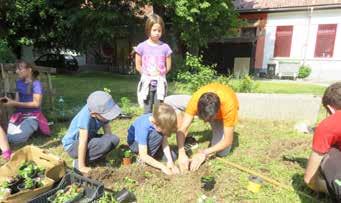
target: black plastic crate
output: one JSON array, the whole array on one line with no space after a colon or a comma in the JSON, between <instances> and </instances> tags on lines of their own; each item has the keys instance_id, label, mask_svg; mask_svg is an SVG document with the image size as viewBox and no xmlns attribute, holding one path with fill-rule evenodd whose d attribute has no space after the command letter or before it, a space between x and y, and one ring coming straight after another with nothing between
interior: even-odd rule
<instances>
[{"instance_id":1,"label":"black plastic crate","mask_svg":"<svg viewBox=\"0 0 341 203\"><path fill-rule=\"evenodd\" d=\"M85 191L84 190L85 195L79 200L76 202L91 202L96 199L102 196L104 192L104 188L103 184L72 172L64 176L59 185L55 188L29 201L29 203L49 203L48 198L52 196L60 189L66 188L69 185L76 183L83 187Z\"/></svg>"}]
</instances>

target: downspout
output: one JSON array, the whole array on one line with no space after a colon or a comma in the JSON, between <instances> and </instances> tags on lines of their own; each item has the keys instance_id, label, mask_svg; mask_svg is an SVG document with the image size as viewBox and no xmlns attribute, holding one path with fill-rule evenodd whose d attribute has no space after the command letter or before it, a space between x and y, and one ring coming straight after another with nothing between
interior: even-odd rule
<instances>
[{"instance_id":1,"label":"downspout","mask_svg":"<svg viewBox=\"0 0 341 203\"><path fill-rule=\"evenodd\" d=\"M315 7L311 7L307 9L311 10L310 11L308 15L308 26L307 30L306 39L304 46L304 51L303 64L307 63L306 62L307 54L307 52L309 41L310 36L311 24L311 19L313 14L314 8Z\"/></svg>"}]
</instances>

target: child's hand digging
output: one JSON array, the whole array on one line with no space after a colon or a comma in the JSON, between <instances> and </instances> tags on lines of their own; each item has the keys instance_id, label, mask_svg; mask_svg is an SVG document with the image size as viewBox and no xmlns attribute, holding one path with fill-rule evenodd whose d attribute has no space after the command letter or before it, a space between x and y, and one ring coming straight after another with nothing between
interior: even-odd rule
<instances>
[{"instance_id":1,"label":"child's hand digging","mask_svg":"<svg viewBox=\"0 0 341 203\"><path fill-rule=\"evenodd\" d=\"M172 162L173 163L167 163L167 167L171 170L173 174L179 174L180 172L180 171L176 165Z\"/></svg>"},{"instance_id":2,"label":"child's hand digging","mask_svg":"<svg viewBox=\"0 0 341 203\"><path fill-rule=\"evenodd\" d=\"M79 167L79 171L84 175L88 175L91 170L91 168L89 167Z\"/></svg>"},{"instance_id":3,"label":"child's hand digging","mask_svg":"<svg viewBox=\"0 0 341 203\"><path fill-rule=\"evenodd\" d=\"M173 175L172 171L167 167L165 166L163 167L162 167L161 171L167 175Z\"/></svg>"}]
</instances>

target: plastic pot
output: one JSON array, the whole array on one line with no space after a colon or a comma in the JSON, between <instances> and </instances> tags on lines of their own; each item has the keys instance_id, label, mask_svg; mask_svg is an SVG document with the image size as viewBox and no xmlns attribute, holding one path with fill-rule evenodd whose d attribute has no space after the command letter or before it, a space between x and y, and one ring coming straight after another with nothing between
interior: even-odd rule
<instances>
[{"instance_id":1,"label":"plastic pot","mask_svg":"<svg viewBox=\"0 0 341 203\"><path fill-rule=\"evenodd\" d=\"M205 176L201 178L201 188L202 188L206 191L211 191L214 187L216 182L214 177L210 176L208 177L207 175L205 178Z\"/></svg>"},{"instance_id":2,"label":"plastic pot","mask_svg":"<svg viewBox=\"0 0 341 203\"><path fill-rule=\"evenodd\" d=\"M123 163L122 161L123 165L127 166L125 165L131 165L132 161L132 158L130 157L123 157Z\"/></svg>"},{"instance_id":3,"label":"plastic pot","mask_svg":"<svg viewBox=\"0 0 341 203\"><path fill-rule=\"evenodd\" d=\"M121 190L116 196L116 200L120 203L125 203L136 202L136 197L133 193L129 191L125 188Z\"/></svg>"}]
</instances>

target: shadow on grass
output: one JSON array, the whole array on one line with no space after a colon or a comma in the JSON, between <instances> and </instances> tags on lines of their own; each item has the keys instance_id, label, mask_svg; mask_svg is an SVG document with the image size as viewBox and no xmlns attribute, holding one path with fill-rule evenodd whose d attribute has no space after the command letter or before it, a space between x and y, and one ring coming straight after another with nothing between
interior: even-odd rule
<instances>
[{"instance_id":1,"label":"shadow on grass","mask_svg":"<svg viewBox=\"0 0 341 203\"><path fill-rule=\"evenodd\" d=\"M317 193L313 191L309 188L306 185L304 181L304 175L302 174L297 173L293 175L292 180L292 186L299 197L301 201L301 202L305 203L318 202L331 202L331 198L330 200L327 195L323 193Z\"/></svg>"},{"instance_id":2,"label":"shadow on grass","mask_svg":"<svg viewBox=\"0 0 341 203\"><path fill-rule=\"evenodd\" d=\"M307 158L297 157L292 157L285 155L283 157L282 155L282 160L285 161L291 162L296 164L296 163L300 165L301 168L305 169L307 164L308 160Z\"/></svg>"},{"instance_id":3,"label":"shadow on grass","mask_svg":"<svg viewBox=\"0 0 341 203\"><path fill-rule=\"evenodd\" d=\"M190 134L192 135L196 138L199 143L206 142L206 141L211 142L212 138L212 130L203 130L205 131L194 132ZM239 134L238 132L234 132L233 137L233 141L232 148L230 153L232 153L238 146L239 148ZM209 147L211 145L210 143Z\"/></svg>"}]
</instances>

